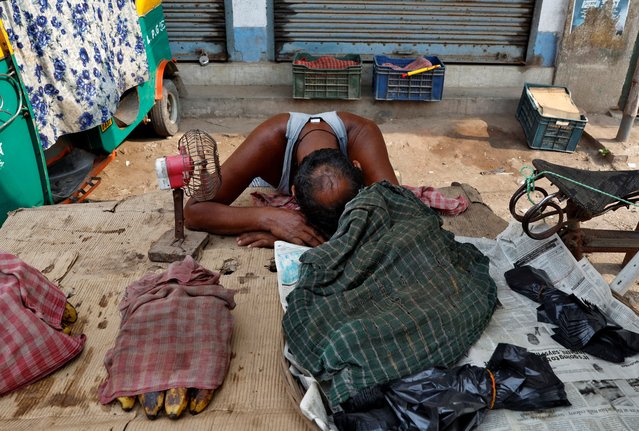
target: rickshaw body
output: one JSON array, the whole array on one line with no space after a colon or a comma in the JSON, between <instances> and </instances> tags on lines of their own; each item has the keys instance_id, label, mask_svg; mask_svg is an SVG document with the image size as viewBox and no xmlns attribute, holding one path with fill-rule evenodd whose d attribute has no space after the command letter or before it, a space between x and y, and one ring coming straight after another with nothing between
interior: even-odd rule
<instances>
[{"instance_id":1,"label":"rickshaw body","mask_svg":"<svg viewBox=\"0 0 639 431\"><path fill-rule=\"evenodd\" d=\"M161 0L137 0L136 4L140 26L148 61L149 79L127 91L122 97L116 114L103 124L83 131L62 136L55 145L46 150L42 148L38 135L32 108L5 29L0 20L0 224L4 222L8 212L18 209L58 203L81 202L100 183L97 175L115 156L115 151L138 125L149 120L153 110L157 118L160 112L159 103L167 110L167 80L177 79L177 68L171 54ZM61 199L52 189L51 169L76 147L82 147L84 152L93 154L89 160L91 164L71 193ZM176 121L179 115L177 100L170 100L172 111L164 114ZM127 121L118 121L118 111L125 104ZM178 97L175 93L169 97ZM173 133L163 133L167 136Z\"/></svg>"}]
</instances>

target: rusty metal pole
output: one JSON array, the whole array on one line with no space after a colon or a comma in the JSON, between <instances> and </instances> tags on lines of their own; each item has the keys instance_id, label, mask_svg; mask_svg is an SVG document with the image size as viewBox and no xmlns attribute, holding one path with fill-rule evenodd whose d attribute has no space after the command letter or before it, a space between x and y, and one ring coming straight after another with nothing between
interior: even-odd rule
<instances>
[{"instance_id":1,"label":"rusty metal pole","mask_svg":"<svg viewBox=\"0 0 639 431\"><path fill-rule=\"evenodd\" d=\"M616 141L623 142L629 138L639 107L639 61L637 61L630 88L628 98L626 102L623 115L616 138Z\"/></svg>"},{"instance_id":2,"label":"rusty metal pole","mask_svg":"<svg viewBox=\"0 0 639 431\"><path fill-rule=\"evenodd\" d=\"M183 197L184 193L182 188L173 189L174 214L175 222L175 234L174 239L183 241L185 239L184 226L184 218L183 201Z\"/></svg>"}]
</instances>

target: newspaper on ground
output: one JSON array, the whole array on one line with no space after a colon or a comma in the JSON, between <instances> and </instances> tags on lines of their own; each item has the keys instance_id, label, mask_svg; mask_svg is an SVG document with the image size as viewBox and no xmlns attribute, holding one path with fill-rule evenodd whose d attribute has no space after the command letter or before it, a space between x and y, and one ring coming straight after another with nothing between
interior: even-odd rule
<instances>
[{"instance_id":1,"label":"newspaper on ground","mask_svg":"<svg viewBox=\"0 0 639 431\"><path fill-rule=\"evenodd\" d=\"M546 272L556 288L575 295L596 305L619 325L628 330L639 332L639 318L633 311L613 297L609 286L586 258L577 262L556 234L545 240L533 240L524 233L519 223L513 222L494 240L483 238L456 237L456 241L472 243L490 259L490 272L497 285L499 304L486 330L458 365L469 363L484 367L499 343L509 343L524 347L532 352L546 355L555 373L564 383L572 406L531 412L519 412L508 410L497 410L488 414L478 429L495 431L572 430L630 431L639 429L639 354L619 364L608 362L585 353L565 348L551 338L553 325L537 322L537 303L511 290L505 280L504 273L516 266L528 265ZM275 245L275 259L278 270L278 283L283 306L286 310L286 295L295 288L299 270L299 256L308 249L278 241ZM311 412L301 406L302 412L322 430L334 430L330 417L323 408L318 408L319 400L309 403L315 407ZM293 373L306 375L305 388L313 386L308 382L310 375L292 365ZM284 285L280 280L280 266L283 272ZM312 390L320 397L316 386ZM294 358L289 358L289 362L294 363Z\"/></svg>"},{"instance_id":2,"label":"newspaper on ground","mask_svg":"<svg viewBox=\"0 0 639 431\"><path fill-rule=\"evenodd\" d=\"M299 278L299 274L300 256L311 247L297 245L282 241L275 241L274 246L274 251L277 274L278 288L282 307L286 312L287 306L286 297L295 287Z\"/></svg>"}]
</instances>

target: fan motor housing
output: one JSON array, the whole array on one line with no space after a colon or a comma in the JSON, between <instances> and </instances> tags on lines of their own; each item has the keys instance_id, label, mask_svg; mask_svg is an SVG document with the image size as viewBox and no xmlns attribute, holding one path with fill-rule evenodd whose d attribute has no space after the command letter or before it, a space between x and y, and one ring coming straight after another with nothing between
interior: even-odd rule
<instances>
[{"instance_id":1,"label":"fan motor housing","mask_svg":"<svg viewBox=\"0 0 639 431\"><path fill-rule=\"evenodd\" d=\"M167 156L156 159L155 166L156 174L158 181L159 188L163 190L181 188L185 186L184 177L185 173L183 156L179 155L172 156Z\"/></svg>"}]
</instances>

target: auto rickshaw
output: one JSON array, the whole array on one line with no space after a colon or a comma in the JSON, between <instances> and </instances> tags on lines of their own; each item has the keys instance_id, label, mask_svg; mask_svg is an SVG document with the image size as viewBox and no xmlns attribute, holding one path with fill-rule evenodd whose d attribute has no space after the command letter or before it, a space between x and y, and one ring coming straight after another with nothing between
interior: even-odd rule
<instances>
[{"instance_id":1,"label":"auto rickshaw","mask_svg":"<svg viewBox=\"0 0 639 431\"><path fill-rule=\"evenodd\" d=\"M98 173L115 157L115 150L140 123L149 123L158 135L165 137L177 134L180 114L177 67L172 59L161 0L136 0L136 6L148 61L149 75L148 80L128 90L121 96L116 113L107 121L100 125L84 131L61 136L54 145L43 151L34 119L34 114L5 28L0 19L0 225L5 221L8 212L21 208L60 203L82 202L99 183Z\"/></svg>"}]
</instances>

